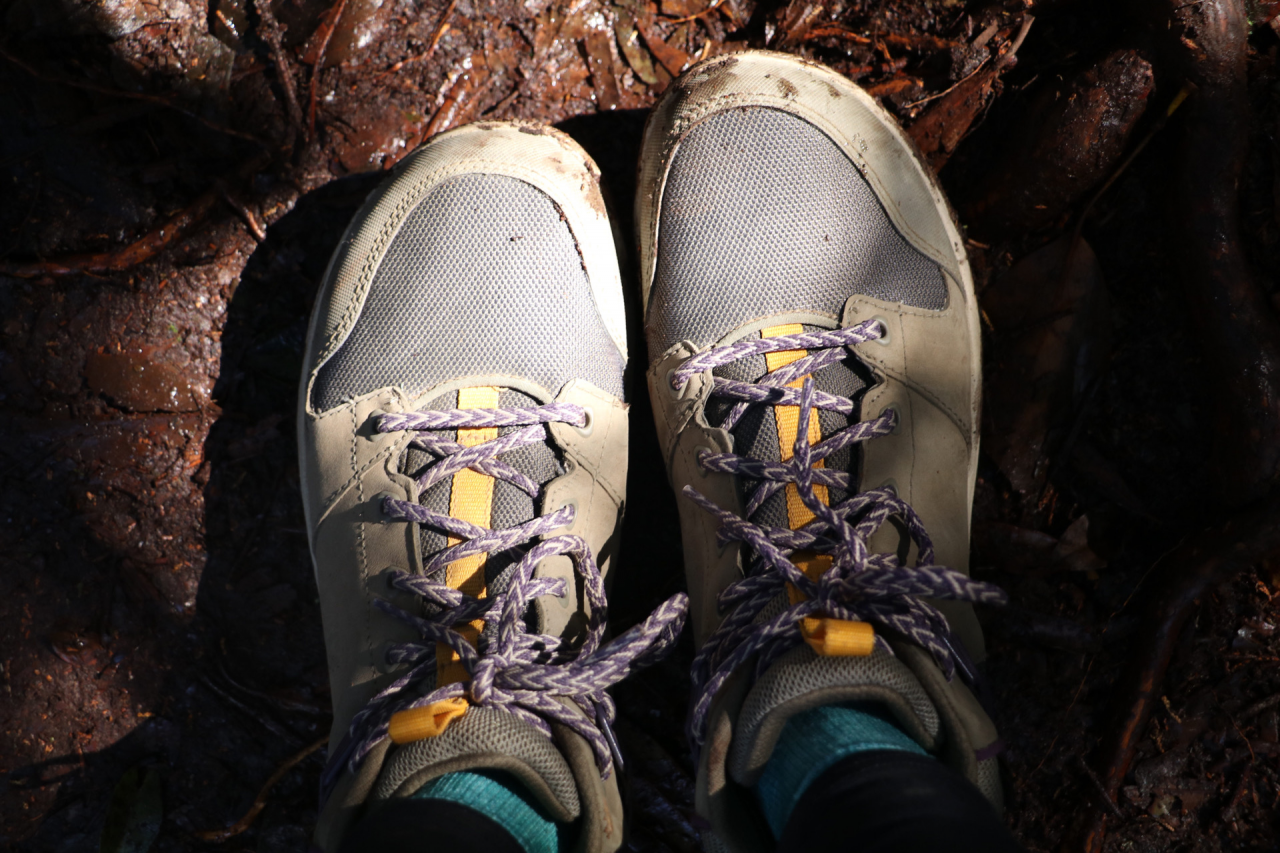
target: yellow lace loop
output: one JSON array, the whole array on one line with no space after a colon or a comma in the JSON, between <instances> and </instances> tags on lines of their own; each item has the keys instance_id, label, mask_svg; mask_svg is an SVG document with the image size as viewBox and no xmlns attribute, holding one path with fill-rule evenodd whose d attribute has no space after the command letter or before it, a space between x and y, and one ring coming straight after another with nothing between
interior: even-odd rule
<instances>
[{"instance_id":1,"label":"yellow lace loop","mask_svg":"<svg viewBox=\"0 0 1280 853\"><path fill-rule=\"evenodd\" d=\"M455 697L436 702L422 707L401 711L392 715L389 722L389 737L397 746L441 735L453 721L465 714L469 707L468 701L462 697Z\"/></svg>"},{"instance_id":2,"label":"yellow lace loop","mask_svg":"<svg viewBox=\"0 0 1280 853\"><path fill-rule=\"evenodd\" d=\"M824 656L869 656L875 647L875 633L872 624L824 617L806 617L800 620L800 628L805 642L818 654ZM808 577L816 583L831 566L832 560L830 555L807 552L796 552L791 561ZM787 587L789 601L793 606L807 599L805 595L788 582Z\"/></svg>"}]
</instances>

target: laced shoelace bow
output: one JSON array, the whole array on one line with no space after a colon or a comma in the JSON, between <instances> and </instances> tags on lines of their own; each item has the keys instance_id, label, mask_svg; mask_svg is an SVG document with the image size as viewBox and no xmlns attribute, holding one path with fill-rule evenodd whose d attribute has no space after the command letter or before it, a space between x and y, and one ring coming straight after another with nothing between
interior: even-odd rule
<instances>
[{"instance_id":1,"label":"laced shoelace bow","mask_svg":"<svg viewBox=\"0 0 1280 853\"><path fill-rule=\"evenodd\" d=\"M687 733L695 756L704 741L707 716L712 700L727 678L754 655L756 678L786 652L804 642L799 622L814 615L870 624L914 642L929 652L950 681L958 669L970 684L977 675L961 644L954 640L944 616L920 597L1002 605L1008 599L1002 590L935 563L932 543L916 512L888 486L855 494L832 506L815 494L817 484L849 491L852 477L845 471L813 467L813 463L860 442L890 434L896 427L899 416L890 408L871 420L854 423L811 446L808 425L816 409L855 415L854 401L817 390L810 375L851 355L853 346L881 338L884 332L878 321L870 320L850 328L753 339L711 349L689 358L671 373L671 385L678 390L697 374L746 358L776 351L809 350L809 354L752 383L714 377L711 394L735 402L720 427L730 431L752 404L798 406L799 417L792 459L778 462L702 450L698 461L705 470L737 475L760 481L745 507L745 518L722 508L688 485L682 493L719 520L718 540L722 546L740 540L754 552L746 577L728 586L717 599L718 609L729 613L700 650L693 663L693 703ZM791 483L815 519L797 530L779 528L750 521L767 499ZM900 519L919 550L915 566L902 565L896 554L871 553L866 544L870 536L893 517ZM831 556L831 565L817 581L810 578L791 561L801 551ZM789 583L805 598L769 619L756 622L760 613L786 591ZM877 630L874 644L893 654L883 634ZM805 376L802 388L783 387Z\"/></svg>"},{"instance_id":2,"label":"laced shoelace bow","mask_svg":"<svg viewBox=\"0 0 1280 853\"><path fill-rule=\"evenodd\" d=\"M381 506L386 517L429 526L465 540L433 555L420 575L402 571L391 572L392 588L417 595L437 610L429 616L416 616L380 598L374 601L379 609L418 630L421 640L389 646L387 662L410 668L372 698L354 718L341 743L332 752L321 781L322 801L328 797L344 769L354 771L376 745L388 737L392 714L462 697L472 705L498 707L512 714L551 737L551 721L566 726L588 740L604 779L612 773L618 748L610 730L617 710L606 689L638 668L654 663L670 651L684 625L688 599L682 592L665 601L647 619L602 646L607 609L602 578L586 540L574 535L554 535L534 544L512 568L506 590L479 600L447 585L437 575L451 563L474 554L496 553L523 546L572 522L576 511L569 505L509 529L487 529L409 501L387 497ZM547 440L546 424L561 422L583 427L588 413L581 406L553 403L534 408L461 409L380 415L376 427L379 432L415 431L411 445L438 457L417 479L419 493L467 468L513 484L536 500L542 490L536 482L497 458L503 453ZM581 579L590 612L584 640L574 647L557 637L526 632L524 618L529 603L541 596L563 596L567 591L564 579L532 577L540 561L555 555L568 556ZM471 678L414 697L414 687L436 671L436 647L442 642L455 652ZM430 431L524 427L468 448ZM453 628L480 619L496 621L496 636L477 649ZM587 716L574 712L565 702L575 703Z\"/></svg>"}]
</instances>

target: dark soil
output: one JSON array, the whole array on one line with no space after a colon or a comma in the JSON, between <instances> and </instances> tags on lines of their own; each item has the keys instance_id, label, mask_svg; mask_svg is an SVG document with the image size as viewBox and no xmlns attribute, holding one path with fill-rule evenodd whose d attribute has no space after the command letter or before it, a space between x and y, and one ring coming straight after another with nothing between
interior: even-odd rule
<instances>
[{"instance_id":1,"label":"dark soil","mask_svg":"<svg viewBox=\"0 0 1280 853\"><path fill-rule=\"evenodd\" d=\"M634 166L646 109L687 62L730 49L767 46L825 61L871 90L920 140L967 225L987 325L987 434L975 513L975 573L1008 589L1011 608L980 614L988 630L990 703L1005 740L1009 825L1029 850L1071 849L1080 814L1108 813L1107 851L1276 850L1280 815L1280 562L1265 561L1214 586L1181 634L1156 707L1114 804L1105 796L1095 750L1108 731L1146 605L1167 577L1164 557L1201 528L1238 510L1214 478L1211 449L1244 439L1214 430L1215 370L1182 287L1168 228L1182 111L1160 131L1157 119L1182 85L1159 55L1150 12L1085 1L1035 3L1036 21L1011 59L1026 9L1021 2L778 2L675 0L598 3L348 0L334 27L328 1L276 0L273 13L247 0L0 0L0 685L0 845L27 852L96 850L110 814L159 827L154 850L306 850L323 752L287 771L248 830L219 845L195 836L239 820L276 767L329 729L322 635L298 492L293 416L304 329L318 281L348 219L387 169L433 133L479 118L525 117L558 124L597 158L621 234L631 234ZM687 638L676 655L618 687L619 735L629 760L632 849L692 853L698 846L690 764L681 732L691 651ZM684 584L674 498L662 480L642 377L643 338L632 329L633 474L611 620L621 629ZM1280 264L1277 40L1266 3L1251 7L1249 155L1240 189L1243 250L1263 287L1275 291ZM127 792L150 773L159 780L159 808ZM1151 131L1151 141L1092 206L1088 201Z\"/></svg>"}]
</instances>

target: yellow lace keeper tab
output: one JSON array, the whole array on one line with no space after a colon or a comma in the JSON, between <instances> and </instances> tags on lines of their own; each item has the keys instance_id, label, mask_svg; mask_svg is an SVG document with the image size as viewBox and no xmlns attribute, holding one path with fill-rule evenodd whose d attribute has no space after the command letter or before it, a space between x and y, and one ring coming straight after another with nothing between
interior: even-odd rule
<instances>
[{"instance_id":1,"label":"yellow lace keeper tab","mask_svg":"<svg viewBox=\"0 0 1280 853\"><path fill-rule=\"evenodd\" d=\"M800 620L800 627L804 641L820 655L837 657L870 655L874 649L875 635L873 627L868 623L843 620L826 617L807 617ZM833 559L828 555L801 551L792 556L792 561L807 577L816 582L829 570ZM790 603L794 605L806 600L806 596L788 582L786 586Z\"/></svg>"},{"instance_id":2,"label":"yellow lace keeper tab","mask_svg":"<svg viewBox=\"0 0 1280 853\"><path fill-rule=\"evenodd\" d=\"M869 623L817 617L808 617L801 620L801 630L806 643L820 655L841 657L848 656L869 656L874 649L875 639L874 629Z\"/></svg>"},{"instance_id":3,"label":"yellow lace keeper tab","mask_svg":"<svg viewBox=\"0 0 1280 853\"><path fill-rule=\"evenodd\" d=\"M470 705L465 698L455 697L430 704L426 706L398 712L393 714L389 722L389 736L394 743L399 745L414 742L442 734L453 720L465 714Z\"/></svg>"},{"instance_id":4,"label":"yellow lace keeper tab","mask_svg":"<svg viewBox=\"0 0 1280 853\"><path fill-rule=\"evenodd\" d=\"M818 582L832 564L832 559L829 555L812 553L807 551L801 551L792 556L792 562L811 580ZM790 583L786 583L786 587L790 604L795 605L808 598Z\"/></svg>"}]
</instances>

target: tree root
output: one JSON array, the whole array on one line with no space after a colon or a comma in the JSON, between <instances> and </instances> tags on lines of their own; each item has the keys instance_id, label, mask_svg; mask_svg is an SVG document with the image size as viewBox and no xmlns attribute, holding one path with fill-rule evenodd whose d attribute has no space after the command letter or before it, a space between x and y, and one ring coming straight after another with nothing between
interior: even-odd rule
<instances>
[{"instance_id":1,"label":"tree root","mask_svg":"<svg viewBox=\"0 0 1280 853\"><path fill-rule=\"evenodd\" d=\"M1271 488L1280 476L1280 323L1248 264L1241 241L1238 189L1247 151L1248 106L1246 80L1247 19L1242 0L1163 1L1151 27L1164 41L1164 62L1197 90L1187 103L1170 226L1194 325L1213 374L1217 398L1213 470L1219 472L1218 490L1225 501L1236 504L1273 495L1225 524L1206 530L1171 554L1171 565L1161 579L1161 589L1148 608L1139 646L1122 678L1115 719L1098 750L1096 764L1104 792L1113 804L1152 714L1179 634L1207 591L1263 560L1280 554L1280 499ZM1086 811L1063 850L1100 852L1106 835L1107 814L1097 808Z\"/></svg>"},{"instance_id":2,"label":"tree root","mask_svg":"<svg viewBox=\"0 0 1280 853\"><path fill-rule=\"evenodd\" d=\"M1175 204L1168 205L1172 242L1191 311L1190 319L1210 367L1216 399L1215 459L1210 469L1221 473L1217 488L1224 503L1240 505L1262 498L1280 477L1280 322L1248 263L1241 240L1238 190L1248 146L1249 108L1246 85L1247 20L1243 0L1206 0L1196 3L1166 0L1164 14L1153 21L1155 33L1166 40L1165 49L1175 72L1198 89L1184 109L1183 138L1175 180Z\"/></svg>"},{"instance_id":3,"label":"tree root","mask_svg":"<svg viewBox=\"0 0 1280 853\"><path fill-rule=\"evenodd\" d=\"M55 260L0 264L0 274L20 278L38 278L48 276L61 276L85 273L104 273L121 271L151 259L176 241L190 233L205 217L223 195L219 188L214 188L201 195L190 205L158 227L132 243L115 251L70 255Z\"/></svg>"},{"instance_id":4,"label":"tree root","mask_svg":"<svg viewBox=\"0 0 1280 853\"><path fill-rule=\"evenodd\" d=\"M161 225L124 247L108 252L74 254L51 260L0 264L0 274L20 278L53 277L87 273L98 274L123 271L150 260L175 243L189 235L201 224L218 201L223 200L240 214L249 230L260 241L265 238L265 224L246 207L229 194L227 181L215 180L214 186ZM264 154L252 159L236 173L235 180L239 181L263 168L270 159Z\"/></svg>"},{"instance_id":5,"label":"tree root","mask_svg":"<svg viewBox=\"0 0 1280 853\"><path fill-rule=\"evenodd\" d=\"M186 109L169 97L150 93L129 91L100 85L86 80L57 75L46 74L0 46L0 56L37 79L66 86L109 97L150 103L180 113L221 134L251 142L264 149L269 147L264 141L253 135L213 121L191 110Z\"/></svg>"},{"instance_id":6,"label":"tree root","mask_svg":"<svg viewBox=\"0 0 1280 853\"><path fill-rule=\"evenodd\" d=\"M1115 720L1100 746L1096 763L1098 779L1112 809L1155 705L1180 632L1205 595L1216 586L1265 559L1280 555L1280 496L1271 499L1182 543L1168 558L1169 567L1160 573L1160 591L1147 609L1142 627L1138 632L1139 646L1120 680ZM1063 851L1100 852L1106 834L1107 813L1095 808L1084 813L1072 841Z\"/></svg>"}]
</instances>

